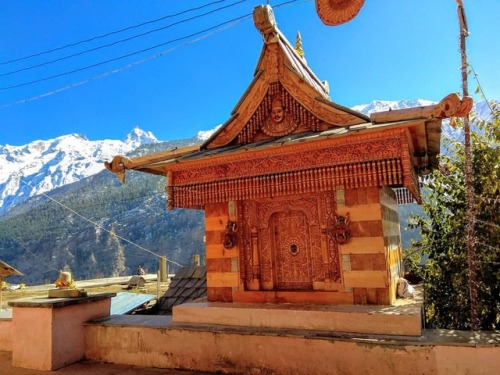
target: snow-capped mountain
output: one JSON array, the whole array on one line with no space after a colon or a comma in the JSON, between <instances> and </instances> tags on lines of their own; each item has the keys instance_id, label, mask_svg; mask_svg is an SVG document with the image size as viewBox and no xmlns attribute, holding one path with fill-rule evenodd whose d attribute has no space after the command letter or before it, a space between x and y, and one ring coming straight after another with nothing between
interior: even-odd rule
<instances>
[{"instance_id":1,"label":"snow-capped mountain","mask_svg":"<svg viewBox=\"0 0 500 375\"><path fill-rule=\"evenodd\" d=\"M111 159L114 155L127 153L142 145L159 142L153 134L142 130L136 127L129 133L124 141L116 140L108 140L90 141L85 136L76 134L65 135L49 140L38 140L22 146L0 145L0 215L9 208L24 201L28 198L77 181L95 174L104 169L103 162Z\"/></svg>"},{"instance_id":2,"label":"snow-capped mountain","mask_svg":"<svg viewBox=\"0 0 500 375\"><path fill-rule=\"evenodd\" d=\"M415 100L408 100L392 101L388 101L376 100L368 104L357 105L351 108L352 109L363 114L368 115L374 112L387 111L393 109L401 109L410 108L435 104L434 102L426 100L420 99Z\"/></svg>"},{"instance_id":3,"label":"snow-capped mountain","mask_svg":"<svg viewBox=\"0 0 500 375\"><path fill-rule=\"evenodd\" d=\"M135 127L127 136L125 140L125 144L129 146L131 150L133 150L140 146L145 144L158 143L158 139L149 131L145 131L137 127Z\"/></svg>"},{"instance_id":4,"label":"snow-capped mountain","mask_svg":"<svg viewBox=\"0 0 500 375\"><path fill-rule=\"evenodd\" d=\"M214 128L210 130L204 131L199 131L196 136L195 139L201 142L203 142L209 139L222 125L219 125Z\"/></svg>"},{"instance_id":5,"label":"snow-capped mountain","mask_svg":"<svg viewBox=\"0 0 500 375\"><path fill-rule=\"evenodd\" d=\"M104 169L103 162L111 160L113 156L130 152L143 145L159 142L153 134L136 127L129 133L124 141L112 140L90 141L85 136L76 134L65 135L51 140L38 140L23 146L0 145L0 216L9 208L21 203L31 197L80 180L98 173ZM431 101L419 99L417 100L386 101L376 100L371 103L354 106L352 109L367 115L373 112L422 106L433 104ZM443 121L443 137L458 139L463 138L462 129L451 127L447 121ZM195 137L185 141L191 144L204 142L219 129L220 125L210 130L199 131ZM480 119L488 119L491 113L488 103L484 101L475 104L473 110Z\"/></svg>"},{"instance_id":6,"label":"snow-capped mountain","mask_svg":"<svg viewBox=\"0 0 500 375\"><path fill-rule=\"evenodd\" d=\"M402 109L437 104L431 101L420 99L415 100L387 101L376 100L368 104L357 105L351 108L366 115L368 115L374 112L379 112L394 109ZM491 105L485 100L475 103L470 113L473 113L477 119L487 121L491 119ZM445 119L442 123L442 137L459 141L463 139L463 129L459 127L457 128L450 126L449 119ZM496 102L500 104L497 100Z\"/></svg>"},{"instance_id":7,"label":"snow-capped mountain","mask_svg":"<svg viewBox=\"0 0 500 375\"><path fill-rule=\"evenodd\" d=\"M491 120L492 112L492 108L491 103L485 100L483 100L483 101L475 103L473 108L472 111L479 119L489 121L487 120ZM496 100L493 101L497 104L495 105L500 105L500 101Z\"/></svg>"}]
</instances>

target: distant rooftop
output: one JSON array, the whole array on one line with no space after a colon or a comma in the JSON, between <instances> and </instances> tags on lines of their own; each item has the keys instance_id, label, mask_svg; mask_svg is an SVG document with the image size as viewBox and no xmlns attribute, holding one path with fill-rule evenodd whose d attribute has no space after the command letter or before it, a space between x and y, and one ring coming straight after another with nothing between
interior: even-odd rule
<instances>
[{"instance_id":1,"label":"distant rooftop","mask_svg":"<svg viewBox=\"0 0 500 375\"><path fill-rule=\"evenodd\" d=\"M207 296L207 285L206 266L191 266L180 268L172 280L168 289L165 293L159 300L157 304L158 314L163 315L171 313L173 307L183 303L192 302L196 300Z\"/></svg>"}]
</instances>

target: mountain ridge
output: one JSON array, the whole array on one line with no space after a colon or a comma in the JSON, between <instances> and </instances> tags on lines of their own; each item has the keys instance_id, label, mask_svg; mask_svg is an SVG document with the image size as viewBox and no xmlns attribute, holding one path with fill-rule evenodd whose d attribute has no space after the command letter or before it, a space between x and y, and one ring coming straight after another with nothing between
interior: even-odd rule
<instances>
[{"instance_id":1,"label":"mountain ridge","mask_svg":"<svg viewBox=\"0 0 500 375\"><path fill-rule=\"evenodd\" d=\"M174 145L180 143L184 145L200 143L206 140L218 129L220 125L212 129L204 131L200 129L194 137L182 140L172 141L159 141L152 132L143 130L136 126L129 133L123 141L110 139L91 141L84 135L78 134L63 135L50 140L37 140L21 146L0 145L0 167L2 172L0 176L0 217L8 210L34 196L46 193L59 187L76 182L96 174L104 170L103 163L110 160L117 154L140 153L140 148L145 145L166 143ZM366 115L375 112L429 105L434 103L424 99L391 101L377 100L367 104L357 105L351 108ZM443 135L455 139L462 136L461 130L450 127L446 120L443 124ZM481 119L488 116L490 110L486 101L475 103L474 110Z\"/></svg>"},{"instance_id":2,"label":"mountain ridge","mask_svg":"<svg viewBox=\"0 0 500 375\"><path fill-rule=\"evenodd\" d=\"M142 146L162 143L150 132L135 126L123 141L110 139L91 141L84 135L78 134L69 134L46 140L36 140L22 146L0 145L0 165L2 173L0 175L0 216L9 209L25 201L29 198L81 180L94 175L104 170L104 161L108 161L118 154L128 154L137 150Z\"/></svg>"}]
</instances>

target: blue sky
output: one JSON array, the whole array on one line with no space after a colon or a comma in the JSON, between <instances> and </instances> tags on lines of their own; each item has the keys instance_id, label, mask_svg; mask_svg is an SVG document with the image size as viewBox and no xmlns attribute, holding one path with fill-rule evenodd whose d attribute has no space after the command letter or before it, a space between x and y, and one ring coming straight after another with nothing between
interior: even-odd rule
<instances>
[{"instance_id":1,"label":"blue sky","mask_svg":"<svg viewBox=\"0 0 500 375\"><path fill-rule=\"evenodd\" d=\"M228 21L252 13L254 7L267 1L209 0L194 1L126 0L36 0L12 1L2 0L0 4L0 23L3 27L0 43L0 145L21 145L37 139L47 139L70 133L84 134L90 139L123 139L134 126L151 131L162 141L192 137L200 130L208 130L225 121L252 79L262 46L262 40L250 17L216 28L214 34L203 33L187 37ZM336 27L325 26L317 16L313 1L298 0L286 6L277 7L284 1L271 1L279 28L293 44L296 32L300 31L307 62L319 78L329 82L331 100L342 105L352 106L378 100L425 99L437 101L451 92L461 92L458 44L458 25L455 0L367 0L357 17L350 22ZM464 0L470 34L467 43L469 58L488 99L500 99L500 21L500 0ZM7 62L185 11L192 8L200 9L71 47L14 62ZM165 28L141 37L133 37L156 28ZM477 83L470 78L470 92L474 92ZM72 74L65 73L90 66L98 65ZM163 52L161 56L139 63ZM123 67L137 62L127 70ZM127 38L133 38L127 42L118 42ZM37 80L42 82L25 84Z\"/></svg>"}]
</instances>

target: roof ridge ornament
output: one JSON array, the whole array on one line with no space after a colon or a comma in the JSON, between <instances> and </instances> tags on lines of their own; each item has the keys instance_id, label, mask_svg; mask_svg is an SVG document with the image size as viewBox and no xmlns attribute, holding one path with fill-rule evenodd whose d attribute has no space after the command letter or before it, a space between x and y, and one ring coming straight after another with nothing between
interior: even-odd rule
<instances>
[{"instance_id":1,"label":"roof ridge ornament","mask_svg":"<svg viewBox=\"0 0 500 375\"><path fill-rule=\"evenodd\" d=\"M302 44L300 31L297 31L296 40L295 50L301 58L305 61L305 54L303 49L302 48Z\"/></svg>"},{"instance_id":2,"label":"roof ridge ornament","mask_svg":"<svg viewBox=\"0 0 500 375\"><path fill-rule=\"evenodd\" d=\"M277 25L272 8L269 4L264 5L259 5L255 7L253 13L253 17L254 23L256 27L262 34L265 38L269 33L277 32Z\"/></svg>"}]
</instances>

